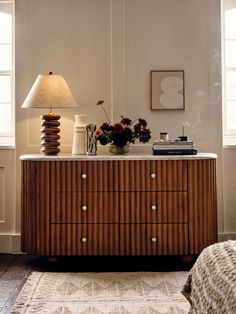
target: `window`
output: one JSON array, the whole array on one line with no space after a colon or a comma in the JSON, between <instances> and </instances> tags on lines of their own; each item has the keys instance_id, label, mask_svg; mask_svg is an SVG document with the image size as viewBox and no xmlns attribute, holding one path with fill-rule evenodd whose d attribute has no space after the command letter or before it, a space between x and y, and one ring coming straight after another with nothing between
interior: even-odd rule
<instances>
[{"instance_id":1,"label":"window","mask_svg":"<svg viewBox=\"0 0 236 314\"><path fill-rule=\"evenodd\" d=\"M222 57L223 72L222 74L223 80L223 145L236 145L236 0L223 0L222 3Z\"/></svg>"},{"instance_id":2,"label":"window","mask_svg":"<svg viewBox=\"0 0 236 314\"><path fill-rule=\"evenodd\" d=\"M14 144L14 26L14 1L4 1L0 0L0 144Z\"/></svg>"}]
</instances>

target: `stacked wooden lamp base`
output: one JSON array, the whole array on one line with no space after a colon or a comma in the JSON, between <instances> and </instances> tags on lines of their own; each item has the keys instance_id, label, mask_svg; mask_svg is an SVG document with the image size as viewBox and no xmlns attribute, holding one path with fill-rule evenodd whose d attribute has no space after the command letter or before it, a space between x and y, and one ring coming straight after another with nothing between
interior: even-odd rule
<instances>
[{"instance_id":1,"label":"stacked wooden lamp base","mask_svg":"<svg viewBox=\"0 0 236 314\"><path fill-rule=\"evenodd\" d=\"M41 152L45 155L57 155L60 151L60 147L59 149L60 143L59 141L60 137L59 133L60 131L60 127L59 129L60 124L59 120L61 116L53 113L49 113L44 115L40 118L42 118L41 125L42 125L41 132L41 147L42 145Z\"/></svg>"}]
</instances>

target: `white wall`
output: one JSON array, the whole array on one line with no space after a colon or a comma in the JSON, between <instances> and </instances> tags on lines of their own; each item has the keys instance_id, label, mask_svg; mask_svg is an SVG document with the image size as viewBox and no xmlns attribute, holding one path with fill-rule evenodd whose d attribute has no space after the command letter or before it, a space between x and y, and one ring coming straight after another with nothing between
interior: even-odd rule
<instances>
[{"instance_id":1,"label":"white wall","mask_svg":"<svg viewBox=\"0 0 236 314\"><path fill-rule=\"evenodd\" d=\"M79 108L57 110L62 116L61 136L62 152L70 154L71 150L74 114L88 114L88 121L99 125L106 120L101 108L96 106L97 100L104 99L106 108L113 121L119 120L120 115L126 115L132 119L142 117L147 120L152 132L152 139L158 139L160 131L168 131L171 138L181 135L183 123L188 124L186 132L193 140L200 151L214 152L218 154L218 215L219 233L224 232L224 218L228 214L222 210L222 154L221 149L220 36L220 0L72 0L16 0L16 174L17 178L16 217L16 232L20 232L20 168L19 155L29 153L38 153L40 149L40 116L44 111L37 109L20 109L21 105L38 74L52 71L56 74L63 74L79 104ZM150 109L150 71L160 69L185 69L185 91L186 109L182 111L155 111ZM146 145L136 144L131 148L131 152L151 151L151 142ZM236 233L236 221L231 231ZM107 147L99 148L99 152L106 151Z\"/></svg>"},{"instance_id":2,"label":"white wall","mask_svg":"<svg viewBox=\"0 0 236 314\"><path fill-rule=\"evenodd\" d=\"M15 178L15 152L14 148L0 146L0 252L13 252L19 250L20 240L20 235L15 232L16 228L16 223L15 219L16 215L15 210L15 184L14 186Z\"/></svg>"},{"instance_id":3,"label":"white wall","mask_svg":"<svg viewBox=\"0 0 236 314\"><path fill-rule=\"evenodd\" d=\"M73 115L77 113L87 113L90 121L99 124L105 120L104 114L96 105L97 99L104 99L106 108L116 122L122 114L134 118L141 116L147 119L152 131L153 138L158 138L160 131L167 130L172 138L181 134L183 122L189 122L187 132L201 150L218 150L221 144L220 115L220 85L219 6L218 0L119 0L49 0L17 0L16 5L16 50L17 124L22 132L26 125L29 129L25 131L25 144L17 138L20 153L31 150L37 152L39 148L39 115L44 112L37 109L25 111L20 106L38 74L47 72L62 73L68 82L79 105L79 109L69 109L59 110L62 115L62 143L64 150L71 151ZM150 111L150 70L156 69L185 69L186 111Z\"/></svg>"}]
</instances>

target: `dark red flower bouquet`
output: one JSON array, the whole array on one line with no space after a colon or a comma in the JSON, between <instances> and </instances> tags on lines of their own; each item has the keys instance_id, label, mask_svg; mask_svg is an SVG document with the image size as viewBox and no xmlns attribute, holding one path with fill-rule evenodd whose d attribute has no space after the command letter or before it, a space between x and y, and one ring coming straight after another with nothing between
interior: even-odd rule
<instances>
[{"instance_id":1,"label":"dark red flower bouquet","mask_svg":"<svg viewBox=\"0 0 236 314\"><path fill-rule=\"evenodd\" d=\"M141 143L145 143L149 141L151 137L151 132L149 128L147 128L147 122L143 119L140 118L133 121L128 118L121 117L121 121L112 125L110 123L103 123L95 132L95 138L99 141L101 145L105 145L109 143L122 147L130 143L134 143L137 138ZM103 101L100 101L101 103L98 102L98 105L102 105ZM106 117L107 115L105 111Z\"/></svg>"}]
</instances>

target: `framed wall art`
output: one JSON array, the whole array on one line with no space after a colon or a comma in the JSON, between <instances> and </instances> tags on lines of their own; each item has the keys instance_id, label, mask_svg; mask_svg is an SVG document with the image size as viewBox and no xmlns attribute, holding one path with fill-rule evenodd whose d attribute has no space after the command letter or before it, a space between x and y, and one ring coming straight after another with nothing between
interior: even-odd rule
<instances>
[{"instance_id":1,"label":"framed wall art","mask_svg":"<svg viewBox=\"0 0 236 314\"><path fill-rule=\"evenodd\" d=\"M184 70L151 70L151 110L185 110L185 104L184 81Z\"/></svg>"}]
</instances>

